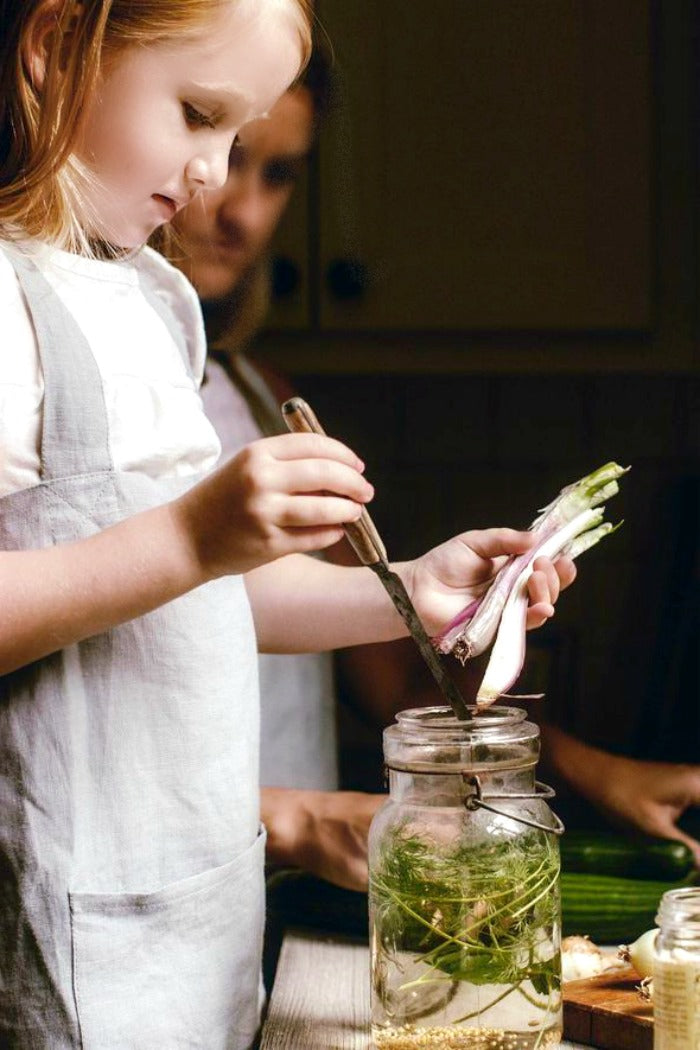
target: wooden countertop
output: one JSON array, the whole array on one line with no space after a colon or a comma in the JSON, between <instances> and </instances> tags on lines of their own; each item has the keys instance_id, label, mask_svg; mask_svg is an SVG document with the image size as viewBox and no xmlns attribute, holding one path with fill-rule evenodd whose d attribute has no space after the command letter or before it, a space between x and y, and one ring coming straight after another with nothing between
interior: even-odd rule
<instances>
[{"instance_id":1,"label":"wooden countertop","mask_svg":"<svg viewBox=\"0 0 700 1050\"><path fill-rule=\"evenodd\" d=\"M260 1050L371 1050L369 1035L369 951L366 943L337 935L326 935L291 929L285 934L262 1038ZM584 1044L565 1041L561 1043L562 1050L589 1050Z\"/></svg>"}]
</instances>

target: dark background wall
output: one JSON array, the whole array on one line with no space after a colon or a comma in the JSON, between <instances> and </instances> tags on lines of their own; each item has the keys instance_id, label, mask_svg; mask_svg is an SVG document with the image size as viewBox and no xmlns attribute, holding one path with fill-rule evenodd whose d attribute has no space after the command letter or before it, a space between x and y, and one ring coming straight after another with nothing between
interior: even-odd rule
<instances>
[{"instance_id":1,"label":"dark background wall","mask_svg":"<svg viewBox=\"0 0 700 1050\"><path fill-rule=\"evenodd\" d=\"M610 520L625 520L619 532L580 558L577 584L561 597L555 620L529 637L529 655L521 691L546 691L548 717L593 743L640 756L695 761L700 757L700 713L698 689L698 540L700 521L698 385L687 377L425 376L299 376L296 384L331 430L361 452L377 491L372 514L393 558L411 557L456 531L493 524L528 525L536 510L567 483L612 458L633 468L609 506ZM371 735L345 723L349 742L356 747L350 767L366 749L376 777L377 748Z\"/></svg>"},{"instance_id":2,"label":"dark background wall","mask_svg":"<svg viewBox=\"0 0 700 1050\"><path fill-rule=\"evenodd\" d=\"M604 283L643 290L626 323L612 326L599 321L611 301L570 299L571 325L556 323L545 269L540 290L532 290L532 311L543 320L523 328L517 319L528 304L503 305L503 324L473 325L466 288L463 320L446 326L422 320L413 300L405 306L406 325L382 313L381 296L395 296L401 268L392 264L386 235L378 259L361 197L407 176L406 156L397 167L364 105L384 99L383 121L391 118L387 86L394 75L391 42L373 15L376 4L346 4L339 20L331 2L320 7L330 31L344 29L345 39L334 38L341 74L364 85L357 98L346 85L342 112L336 114L277 251L294 259L302 274L298 292L281 303L257 350L263 359L285 370L333 434L349 442L365 459L378 494L371 511L394 559L411 557L456 531L495 524L525 525L562 486L612 458L633 468L610 506L610 517L626 521L616 535L581 558L579 582L562 597L556 619L531 637L525 683L546 689L548 716L588 740L631 754L697 761L700 757L699 639L697 634L700 504L700 421L698 324L698 11L686 0L606 4L532 0L528 9L542 24L541 42L555 61L557 42L547 36L548 17L567 17L590 49L584 68L595 64L595 50L614 47L639 77L633 112L616 111L612 73L607 98L590 104L604 144L607 120L630 126L630 146L602 146L597 162L604 170L584 223L601 241L608 221L597 227L598 202L618 177L624 156L644 156L627 170L630 201L643 182L646 206L634 200L637 243L648 244L648 258L628 258L625 230L609 246ZM327 262L344 247L336 242L340 196L343 226L373 285L363 301L328 302ZM493 40L526 3L440 0L431 17L452 17L454 30L469 38L471 22L491 12ZM478 253L461 237L431 246L424 279L425 297L432 295L431 269L443 264L478 266ZM370 783L377 764L376 738L349 724L345 729L355 781ZM446 134L430 138L443 183L463 178L465 150L439 149ZM517 253L537 241L537 229L519 227L522 202L512 216L512 238L503 273L517 276ZM361 181L368 164L357 164L357 156L380 157L370 185L355 192L338 179L339 154L344 168ZM492 135L485 121L479 135L495 166L503 159L503 134ZM504 76L529 77L502 60L487 66L494 92ZM571 163L571 193L581 193L591 184L580 163ZM431 104L437 110L450 71L437 69ZM588 281L589 255L572 262L570 281ZM576 239L557 242L556 223L547 235L563 257L576 248ZM510 202L502 196L487 199L494 223ZM434 189L410 205L429 219ZM581 109L597 87L585 80L577 106ZM423 95L428 73L424 70L413 90ZM442 45L437 39L430 61L439 65ZM341 56L358 51L362 60L343 64ZM369 144L361 138L364 125L372 125ZM615 73L614 54L606 53L605 63ZM449 122L459 124L459 110L453 108ZM481 147L470 132L470 152ZM537 53L518 60L538 64ZM619 23L604 21L612 10ZM557 94L557 76L547 84Z\"/></svg>"}]
</instances>

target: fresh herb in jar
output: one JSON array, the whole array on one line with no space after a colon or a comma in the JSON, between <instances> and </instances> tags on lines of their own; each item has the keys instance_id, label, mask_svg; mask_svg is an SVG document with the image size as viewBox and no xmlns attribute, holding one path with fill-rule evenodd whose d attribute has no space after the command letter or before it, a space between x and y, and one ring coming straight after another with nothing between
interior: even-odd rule
<instances>
[{"instance_id":1,"label":"fresh herb in jar","mask_svg":"<svg viewBox=\"0 0 700 1050\"><path fill-rule=\"evenodd\" d=\"M373 950L388 963L398 952L411 954L426 969L397 990L403 993L434 981L467 982L474 985L507 985L484 1010L516 991L545 1012L560 989L560 956L553 943L552 932L559 924L559 853L552 836L538 832L487 844L444 845L415 833L408 822L390 830L372 876L370 889L375 929L381 933ZM482 1011L454 1020L459 1024Z\"/></svg>"}]
</instances>

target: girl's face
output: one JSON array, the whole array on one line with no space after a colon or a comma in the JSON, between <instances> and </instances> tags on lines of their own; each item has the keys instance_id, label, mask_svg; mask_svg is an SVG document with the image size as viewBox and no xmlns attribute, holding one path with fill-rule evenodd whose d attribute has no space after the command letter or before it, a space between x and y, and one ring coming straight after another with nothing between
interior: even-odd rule
<instances>
[{"instance_id":1,"label":"girl's face","mask_svg":"<svg viewBox=\"0 0 700 1050\"><path fill-rule=\"evenodd\" d=\"M227 179L229 153L240 127L266 113L295 77L301 58L299 37L291 16L278 5L242 2L224 6L198 36L145 47L130 47L106 67L88 112L77 154L95 179L86 192L86 222L92 235L122 248L140 247L158 226L169 220L200 191L221 187Z\"/></svg>"}]
</instances>

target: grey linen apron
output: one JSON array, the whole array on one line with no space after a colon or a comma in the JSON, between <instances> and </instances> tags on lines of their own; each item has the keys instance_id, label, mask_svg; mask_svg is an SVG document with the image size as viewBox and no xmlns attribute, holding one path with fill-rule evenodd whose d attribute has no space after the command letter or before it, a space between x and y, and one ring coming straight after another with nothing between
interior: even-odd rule
<instances>
[{"instance_id":1,"label":"grey linen apron","mask_svg":"<svg viewBox=\"0 0 700 1050\"><path fill-rule=\"evenodd\" d=\"M249 1050L258 1025L260 963L264 917L264 835L259 832L257 675L254 629L242 578L230 576L202 587L151 613L0 678L0 1047L15 1050ZM113 470L101 379L93 356L77 325L34 264L9 252L37 332L45 385L40 484L0 499L0 547L6 550L43 547L85 538L123 518L175 497L193 481L156 481L144 475Z\"/></svg>"}]
</instances>

